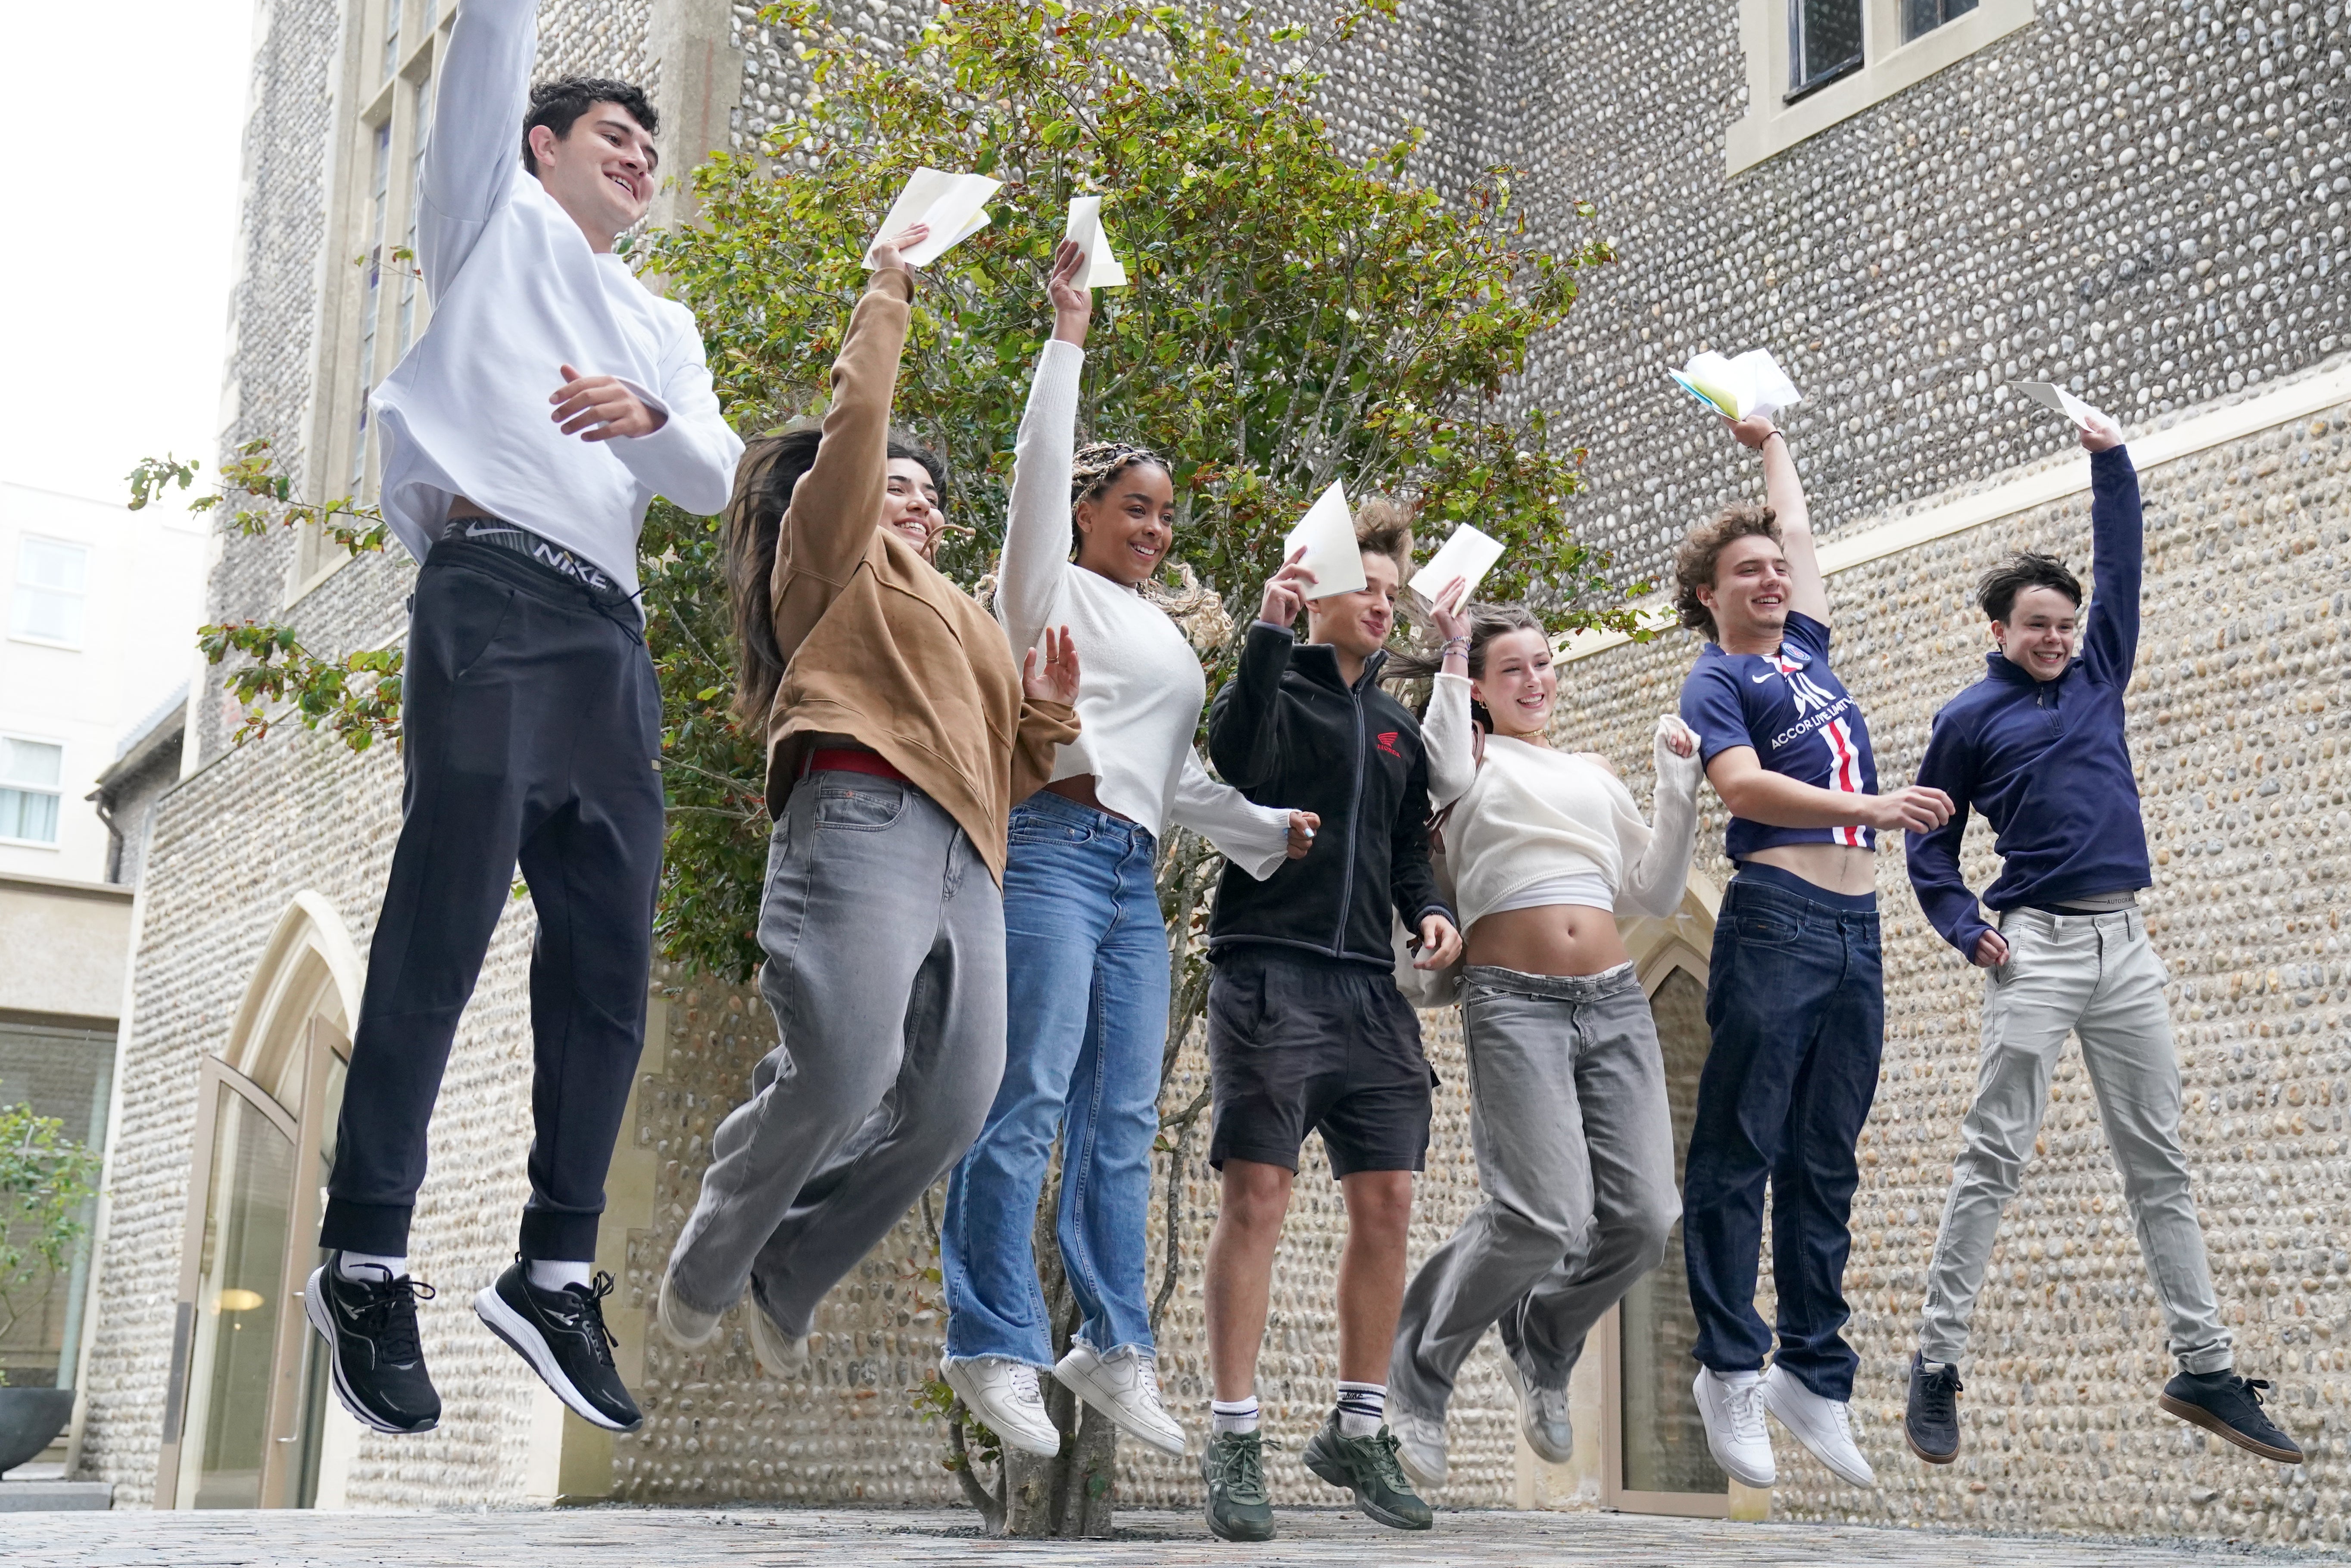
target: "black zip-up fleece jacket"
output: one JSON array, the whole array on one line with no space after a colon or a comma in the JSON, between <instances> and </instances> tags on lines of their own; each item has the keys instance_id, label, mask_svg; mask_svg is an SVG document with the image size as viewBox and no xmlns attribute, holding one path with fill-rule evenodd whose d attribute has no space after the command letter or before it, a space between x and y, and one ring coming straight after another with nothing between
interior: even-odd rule
<instances>
[{"instance_id":1,"label":"black zip-up fleece jacket","mask_svg":"<svg viewBox=\"0 0 2351 1568\"><path fill-rule=\"evenodd\" d=\"M1334 649L1324 644L1298 645L1290 631L1260 621L1251 626L1237 674L1217 694L1208 719L1209 755L1224 778L1255 803L1320 814L1322 826L1308 856L1283 863L1262 883L1228 865L1219 886L1208 926L1211 950L1246 942L1272 944L1393 971L1390 904L1411 929L1431 911L1454 919L1438 890L1429 862L1427 770L1418 725L1407 710L1376 683L1386 655L1374 653L1352 688L1342 679Z\"/></svg>"}]
</instances>

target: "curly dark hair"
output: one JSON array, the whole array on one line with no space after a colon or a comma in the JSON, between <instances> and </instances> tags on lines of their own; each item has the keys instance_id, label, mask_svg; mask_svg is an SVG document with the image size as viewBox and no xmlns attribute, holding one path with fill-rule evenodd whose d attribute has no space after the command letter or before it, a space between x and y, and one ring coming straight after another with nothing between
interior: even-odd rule
<instances>
[{"instance_id":1,"label":"curly dark hair","mask_svg":"<svg viewBox=\"0 0 2351 1568\"><path fill-rule=\"evenodd\" d=\"M1708 522L1691 529L1677 549L1674 559L1676 592L1675 603L1681 626L1702 631L1710 640L1719 634L1711 613L1698 597L1698 589L1713 586L1719 555L1729 544L1741 537L1760 535L1779 543L1782 537L1775 512L1768 505L1740 504L1727 507Z\"/></svg>"},{"instance_id":2,"label":"curly dark hair","mask_svg":"<svg viewBox=\"0 0 2351 1568\"><path fill-rule=\"evenodd\" d=\"M567 138L577 120L596 102L612 102L634 119L649 136L659 133L659 115L643 88L632 83L608 78L569 76L534 85L529 95L529 109L522 129L521 156L524 171L537 175L536 161L530 146L530 133L535 127L547 125L559 140Z\"/></svg>"},{"instance_id":3,"label":"curly dark hair","mask_svg":"<svg viewBox=\"0 0 2351 1568\"><path fill-rule=\"evenodd\" d=\"M1978 602L1990 621L2008 622L2018 593L2029 587L2050 587L2066 596L2078 609L2084 599L2079 580L2059 557L2030 550L2014 553L1990 568L1978 582Z\"/></svg>"}]
</instances>

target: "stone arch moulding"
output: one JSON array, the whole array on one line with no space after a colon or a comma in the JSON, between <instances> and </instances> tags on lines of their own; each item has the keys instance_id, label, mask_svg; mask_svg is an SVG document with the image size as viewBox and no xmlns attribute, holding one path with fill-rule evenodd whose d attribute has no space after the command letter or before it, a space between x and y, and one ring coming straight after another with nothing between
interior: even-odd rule
<instances>
[{"instance_id":1,"label":"stone arch moulding","mask_svg":"<svg viewBox=\"0 0 2351 1568\"><path fill-rule=\"evenodd\" d=\"M1689 874L1682 903L1674 915L1662 919L1646 917L1620 923L1621 932L1645 992L1654 992L1666 969L1678 965L1690 971L1702 982L1708 975L1713 932L1721 900L1721 891L1707 875L1694 868Z\"/></svg>"},{"instance_id":2,"label":"stone arch moulding","mask_svg":"<svg viewBox=\"0 0 2351 1568\"><path fill-rule=\"evenodd\" d=\"M275 1093L288 1065L298 1058L306 1027L315 1017L330 1020L347 1039L359 1013L366 964L335 906L321 893L306 888L293 895L263 950L223 1048L222 1060L237 1073Z\"/></svg>"}]
</instances>

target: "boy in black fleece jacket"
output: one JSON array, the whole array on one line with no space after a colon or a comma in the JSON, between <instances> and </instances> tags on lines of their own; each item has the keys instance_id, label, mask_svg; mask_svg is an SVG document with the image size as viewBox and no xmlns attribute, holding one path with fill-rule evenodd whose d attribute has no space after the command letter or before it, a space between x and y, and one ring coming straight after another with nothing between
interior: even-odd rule
<instances>
[{"instance_id":1,"label":"boy in black fleece jacket","mask_svg":"<svg viewBox=\"0 0 2351 1568\"><path fill-rule=\"evenodd\" d=\"M1416 1013L1394 985L1390 908L1421 936L1424 966L1450 963L1461 941L1429 867L1427 773L1416 722L1376 684L1412 537L1399 509L1374 501L1356 523L1367 587L1308 601L1313 580L1294 557L1269 584L1238 670L1211 707L1209 753L1222 775L1252 800L1321 815L1315 847L1261 883L1228 869L1212 911L1208 1049L1214 1100L1209 1160L1221 1173L1221 1202L1206 1263L1206 1307L1215 1387L1214 1434L1204 1461L1210 1529L1228 1540L1267 1540L1274 1533L1263 1480L1253 1373L1268 1314L1271 1266L1304 1136L1319 1129L1343 1192L1350 1225L1337 1280L1341 1378L1335 1411L1304 1453L1310 1469L1352 1492L1368 1517L1398 1529L1428 1529L1432 1515L1401 1472L1384 1418L1384 1374L1402 1299L1413 1175L1426 1157L1434 1074L1423 1054ZM1302 605L1309 615L1309 642L1296 645L1290 628Z\"/></svg>"}]
</instances>

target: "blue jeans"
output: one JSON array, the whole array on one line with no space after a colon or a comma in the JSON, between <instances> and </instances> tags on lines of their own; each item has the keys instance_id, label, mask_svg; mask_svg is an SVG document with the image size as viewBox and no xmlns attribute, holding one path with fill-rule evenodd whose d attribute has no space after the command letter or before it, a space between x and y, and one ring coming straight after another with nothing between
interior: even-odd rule
<instances>
[{"instance_id":1,"label":"blue jeans","mask_svg":"<svg viewBox=\"0 0 2351 1568\"><path fill-rule=\"evenodd\" d=\"M1764 1188L1770 1182L1779 1343L1775 1364L1823 1398L1849 1401L1858 1358L1840 1334L1850 1314L1843 1292L1851 1201L1858 1181L1855 1145L1873 1100L1883 1044L1881 938L1874 897L1832 894L1777 867L1744 864L1724 895L1713 941L1707 1006L1712 1044L1702 1072L1685 1173L1684 1223L1688 1286L1697 1321L1696 1360L1719 1372L1758 1370L1772 1349L1773 1335L1754 1308Z\"/></svg>"},{"instance_id":2,"label":"blue jeans","mask_svg":"<svg viewBox=\"0 0 2351 1568\"><path fill-rule=\"evenodd\" d=\"M1057 1127L1064 1139L1057 1235L1065 1270L1084 1317L1077 1337L1101 1352L1152 1348L1144 1279L1150 1174L1170 992L1167 936L1155 892L1154 836L1140 825L1041 791L1013 810L1004 887L1009 1027L1006 1071L983 1130L952 1177L941 1236L950 1359L1003 1356L1041 1367L1052 1366L1051 1332L1031 1246L1037 1209Z\"/></svg>"}]
</instances>

